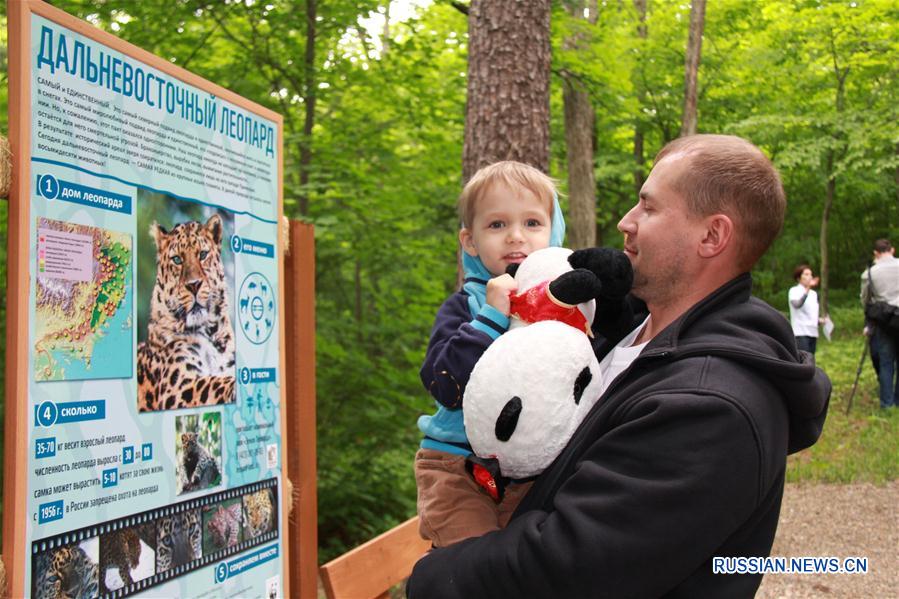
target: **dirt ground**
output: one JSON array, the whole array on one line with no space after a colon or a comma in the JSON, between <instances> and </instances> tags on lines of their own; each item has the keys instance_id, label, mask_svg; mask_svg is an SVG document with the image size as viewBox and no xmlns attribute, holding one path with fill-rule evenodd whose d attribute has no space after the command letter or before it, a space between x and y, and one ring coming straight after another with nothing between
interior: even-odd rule
<instances>
[{"instance_id":1,"label":"dirt ground","mask_svg":"<svg viewBox=\"0 0 899 599\"><path fill-rule=\"evenodd\" d=\"M880 486L865 484L835 485L786 485L778 530L771 556L799 556L868 557L868 574L769 574L765 576L756 597L760 599L833 597L846 598L870 597L875 598L899 597L899 480Z\"/></svg>"}]
</instances>

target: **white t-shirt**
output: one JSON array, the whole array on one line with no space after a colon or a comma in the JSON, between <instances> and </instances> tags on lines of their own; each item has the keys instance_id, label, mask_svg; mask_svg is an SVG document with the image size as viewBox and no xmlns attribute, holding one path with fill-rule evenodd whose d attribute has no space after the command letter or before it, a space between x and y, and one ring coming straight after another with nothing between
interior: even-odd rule
<instances>
[{"instance_id":1,"label":"white t-shirt","mask_svg":"<svg viewBox=\"0 0 899 599\"><path fill-rule=\"evenodd\" d=\"M649 316L636 328L616 345L614 349L606 355L600 364L600 370L603 380L603 394L615 378L630 366L630 365L639 355L647 345L649 341L636 345L632 345L635 339L647 324L651 316Z\"/></svg>"},{"instance_id":2,"label":"white t-shirt","mask_svg":"<svg viewBox=\"0 0 899 599\"><path fill-rule=\"evenodd\" d=\"M790 289L788 294L791 326L795 336L818 337L818 327L819 307L817 293L812 290L808 290L808 296L802 306L798 308L793 307L793 302L801 299L806 294L806 289L800 284L798 284Z\"/></svg>"}]
</instances>

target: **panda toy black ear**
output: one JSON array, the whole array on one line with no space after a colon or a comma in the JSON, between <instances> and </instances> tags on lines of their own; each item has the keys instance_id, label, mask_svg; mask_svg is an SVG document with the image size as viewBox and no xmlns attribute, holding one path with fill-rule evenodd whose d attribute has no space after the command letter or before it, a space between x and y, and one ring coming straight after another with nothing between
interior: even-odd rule
<instances>
[{"instance_id":1,"label":"panda toy black ear","mask_svg":"<svg viewBox=\"0 0 899 599\"><path fill-rule=\"evenodd\" d=\"M573 392L575 404L579 404L585 390L592 380L593 376L589 367L585 367L578 375L574 383Z\"/></svg>"},{"instance_id":2,"label":"panda toy black ear","mask_svg":"<svg viewBox=\"0 0 899 599\"><path fill-rule=\"evenodd\" d=\"M505 272L514 278L520 266L520 263L511 263L506 267Z\"/></svg>"}]
</instances>

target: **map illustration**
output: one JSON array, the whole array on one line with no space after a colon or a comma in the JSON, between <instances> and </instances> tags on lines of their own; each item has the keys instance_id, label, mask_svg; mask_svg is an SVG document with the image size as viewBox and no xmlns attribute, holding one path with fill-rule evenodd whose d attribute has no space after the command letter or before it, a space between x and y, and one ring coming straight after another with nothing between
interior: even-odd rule
<instances>
[{"instance_id":1,"label":"map illustration","mask_svg":"<svg viewBox=\"0 0 899 599\"><path fill-rule=\"evenodd\" d=\"M130 234L40 217L37 228L37 267L36 272L34 370L35 381L52 381L131 377L133 368L132 281L132 242Z\"/></svg>"}]
</instances>

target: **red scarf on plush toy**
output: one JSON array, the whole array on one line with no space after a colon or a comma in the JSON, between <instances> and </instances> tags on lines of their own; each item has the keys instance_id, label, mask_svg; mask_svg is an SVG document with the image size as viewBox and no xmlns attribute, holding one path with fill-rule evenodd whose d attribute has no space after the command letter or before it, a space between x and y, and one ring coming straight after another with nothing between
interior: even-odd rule
<instances>
[{"instance_id":1,"label":"red scarf on plush toy","mask_svg":"<svg viewBox=\"0 0 899 599\"><path fill-rule=\"evenodd\" d=\"M574 305L565 304L553 296L549 288L550 281L545 281L519 294L511 294L510 299L510 315L530 324L541 321L555 320L571 326L586 333L589 337L593 337L591 328L582 312Z\"/></svg>"}]
</instances>

